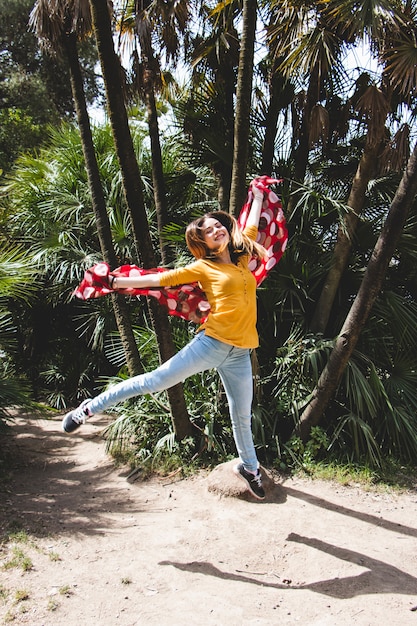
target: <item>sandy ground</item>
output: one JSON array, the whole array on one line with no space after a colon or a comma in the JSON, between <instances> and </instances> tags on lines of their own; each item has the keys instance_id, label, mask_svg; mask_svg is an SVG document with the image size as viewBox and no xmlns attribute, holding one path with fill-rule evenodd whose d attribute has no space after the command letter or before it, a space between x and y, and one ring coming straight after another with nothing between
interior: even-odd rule
<instances>
[{"instance_id":1,"label":"sandy ground","mask_svg":"<svg viewBox=\"0 0 417 626\"><path fill-rule=\"evenodd\" d=\"M0 521L3 533L21 527L30 537L24 542L9 541L1 545L0 596L0 616L1 622L34 626L112 626L161 625L219 626L292 625L327 626L364 625L417 626L417 490L404 493L365 491L354 485L346 487L327 482L267 476L267 499L263 503L241 493L241 482L232 474L229 463L189 479L127 480L127 470L115 468L106 454L100 432L109 418L104 416L69 436L60 431L60 420L17 419L9 433L1 438L8 457L8 476L1 481Z\"/></svg>"}]
</instances>

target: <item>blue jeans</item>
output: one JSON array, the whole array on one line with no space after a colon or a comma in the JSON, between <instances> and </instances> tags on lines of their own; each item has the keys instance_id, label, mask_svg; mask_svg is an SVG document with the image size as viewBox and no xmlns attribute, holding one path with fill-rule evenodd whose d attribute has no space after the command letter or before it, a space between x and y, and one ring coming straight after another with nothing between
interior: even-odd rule
<instances>
[{"instance_id":1,"label":"blue jeans","mask_svg":"<svg viewBox=\"0 0 417 626\"><path fill-rule=\"evenodd\" d=\"M239 456L247 470L257 472L258 462L253 442L251 427L251 410L253 394L252 370L249 350L232 346L205 335L204 331L197 334L188 344L169 360L153 371L133 377L113 386L88 402L88 409L94 414L135 396L165 390L197 373L214 368L218 371L224 386L228 402L234 438Z\"/></svg>"}]
</instances>

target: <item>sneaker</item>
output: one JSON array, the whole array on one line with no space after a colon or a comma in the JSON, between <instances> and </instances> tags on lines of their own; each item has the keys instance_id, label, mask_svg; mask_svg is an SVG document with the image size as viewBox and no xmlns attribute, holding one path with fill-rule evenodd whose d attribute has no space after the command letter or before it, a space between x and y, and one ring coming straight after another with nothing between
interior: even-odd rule
<instances>
[{"instance_id":1,"label":"sneaker","mask_svg":"<svg viewBox=\"0 0 417 626\"><path fill-rule=\"evenodd\" d=\"M245 470L243 463L238 463L233 469L234 473L245 482L249 490L254 497L260 500L265 499L265 492L262 485L261 473L258 468L256 475L252 473Z\"/></svg>"},{"instance_id":2,"label":"sneaker","mask_svg":"<svg viewBox=\"0 0 417 626\"><path fill-rule=\"evenodd\" d=\"M89 411L86 404L92 400L86 398L80 405L79 407L67 413L62 422L62 427L65 432L70 433L74 432L78 428L83 424L84 424L87 418L92 415Z\"/></svg>"}]
</instances>

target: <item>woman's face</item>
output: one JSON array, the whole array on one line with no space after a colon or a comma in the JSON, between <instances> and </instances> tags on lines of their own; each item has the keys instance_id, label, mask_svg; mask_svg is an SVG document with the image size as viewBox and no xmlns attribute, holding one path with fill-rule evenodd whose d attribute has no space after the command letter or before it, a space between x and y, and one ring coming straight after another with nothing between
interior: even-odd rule
<instances>
[{"instance_id":1,"label":"woman's face","mask_svg":"<svg viewBox=\"0 0 417 626\"><path fill-rule=\"evenodd\" d=\"M210 217L206 218L202 226L204 240L208 249L215 251L219 249L224 249L228 245L230 238L227 228L219 221L214 218Z\"/></svg>"}]
</instances>

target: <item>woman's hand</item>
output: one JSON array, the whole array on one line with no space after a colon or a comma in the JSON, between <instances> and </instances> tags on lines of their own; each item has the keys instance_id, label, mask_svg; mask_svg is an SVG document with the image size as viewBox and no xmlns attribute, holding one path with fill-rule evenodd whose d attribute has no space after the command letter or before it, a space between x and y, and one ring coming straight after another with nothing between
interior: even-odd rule
<instances>
[{"instance_id":1,"label":"woman's hand","mask_svg":"<svg viewBox=\"0 0 417 626\"><path fill-rule=\"evenodd\" d=\"M264 193L263 189L259 188L256 183L256 178L251 184L251 188L253 196L253 199L259 199L263 202Z\"/></svg>"},{"instance_id":2,"label":"woman's hand","mask_svg":"<svg viewBox=\"0 0 417 626\"><path fill-rule=\"evenodd\" d=\"M263 201L264 195L264 191L256 185L256 179L251 182L250 188L252 192L252 203L250 208L248 217L246 223L246 227L250 226L254 226L258 227Z\"/></svg>"}]
</instances>

